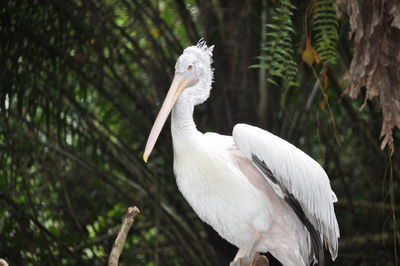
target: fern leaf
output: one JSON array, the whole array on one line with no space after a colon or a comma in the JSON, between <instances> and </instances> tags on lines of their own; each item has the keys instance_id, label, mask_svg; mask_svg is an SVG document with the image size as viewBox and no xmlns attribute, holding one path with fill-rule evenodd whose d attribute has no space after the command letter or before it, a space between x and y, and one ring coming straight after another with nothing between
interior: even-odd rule
<instances>
[{"instance_id":1,"label":"fern leaf","mask_svg":"<svg viewBox=\"0 0 400 266\"><path fill-rule=\"evenodd\" d=\"M335 64L337 59L336 52L336 43L338 39L338 21L333 5L335 0L317 0L312 19L313 31L314 33L315 47L320 59L326 63Z\"/></svg>"},{"instance_id":2,"label":"fern leaf","mask_svg":"<svg viewBox=\"0 0 400 266\"><path fill-rule=\"evenodd\" d=\"M267 34L266 32L267 41L263 49L266 53L265 57L260 55L259 59L265 63L257 65L257 67L261 67L267 69L267 81L277 86L276 78L284 80L284 87L298 86L297 80L297 65L293 57L293 51L292 36L295 31L293 27L292 19L294 7L290 0L282 0L277 2L277 7L272 10L273 14L271 17L271 21L266 26Z\"/></svg>"}]
</instances>

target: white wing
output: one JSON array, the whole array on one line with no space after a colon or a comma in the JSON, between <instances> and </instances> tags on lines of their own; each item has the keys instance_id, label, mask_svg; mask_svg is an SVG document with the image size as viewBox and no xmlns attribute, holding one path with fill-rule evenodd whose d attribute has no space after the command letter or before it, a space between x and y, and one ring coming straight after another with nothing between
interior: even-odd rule
<instances>
[{"instance_id":1,"label":"white wing","mask_svg":"<svg viewBox=\"0 0 400 266\"><path fill-rule=\"evenodd\" d=\"M283 198L287 193L294 197L300 205L308 219L317 230L327 246L328 246L333 260L337 257L339 229L334 210L333 203L337 201L336 197L331 189L329 178L319 163L318 163L305 153L293 145L269 132L256 127L244 124L237 124L233 130L233 138L240 151L250 160L255 164L258 169L262 172L277 194ZM260 169L260 162L263 163L264 169ZM271 175L266 174L269 170Z\"/></svg>"}]
</instances>

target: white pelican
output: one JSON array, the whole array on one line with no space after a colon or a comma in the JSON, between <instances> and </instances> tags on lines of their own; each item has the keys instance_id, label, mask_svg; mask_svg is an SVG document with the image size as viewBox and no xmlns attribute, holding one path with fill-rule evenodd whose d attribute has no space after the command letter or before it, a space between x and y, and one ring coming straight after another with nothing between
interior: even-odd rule
<instances>
[{"instance_id":1,"label":"white pelican","mask_svg":"<svg viewBox=\"0 0 400 266\"><path fill-rule=\"evenodd\" d=\"M338 248L339 229L334 210L333 203L337 201L336 197L330 186L330 182L326 173L318 163L302 151L286 141L262 129L244 124L237 124L233 130L233 136L226 136L213 133L202 133L198 131L193 119L194 106L203 103L209 96L213 77L212 60L212 51L214 46L208 47L204 41L200 41L197 45L188 47L178 59L175 66L175 76L148 138L143 158L146 162L172 109L171 127L174 155L174 171L179 189L199 217L214 228L223 238L239 248L238 252L231 265L239 265L241 258L249 258L256 252L269 252L284 265L324 265L324 245L329 249L332 259L336 259Z\"/></svg>"}]
</instances>

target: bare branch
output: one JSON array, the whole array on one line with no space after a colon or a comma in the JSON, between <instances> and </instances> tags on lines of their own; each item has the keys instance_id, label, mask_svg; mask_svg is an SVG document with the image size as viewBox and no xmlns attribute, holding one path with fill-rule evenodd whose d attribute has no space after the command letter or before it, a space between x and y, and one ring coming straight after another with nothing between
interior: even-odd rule
<instances>
[{"instance_id":1,"label":"bare branch","mask_svg":"<svg viewBox=\"0 0 400 266\"><path fill-rule=\"evenodd\" d=\"M232 265L239 266L270 266L268 258L264 255L262 255L257 252L255 252L252 256L240 258L238 262L234 262L230 264Z\"/></svg>"},{"instance_id":2,"label":"bare branch","mask_svg":"<svg viewBox=\"0 0 400 266\"><path fill-rule=\"evenodd\" d=\"M251 264L251 266L270 266L269 261L267 257L258 253L256 253L253 257Z\"/></svg>"},{"instance_id":3,"label":"bare branch","mask_svg":"<svg viewBox=\"0 0 400 266\"><path fill-rule=\"evenodd\" d=\"M108 265L111 266L117 266L118 264L119 258L125 243L127 235L136 217L140 212L138 208L135 206L133 207L129 207L122 222L119 232L115 240L111 253L110 253Z\"/></svg>"},{"instance_id":4,"label":"bare branch","mask_svg":"<svg viewBox=\"0 0 400 266\"><path fill-rule=\"evenodd\" d=\"M400 239L400 233L394 233L390 232L392 233L376 233L368 234L357 236L349 237L341 239L339 245L342 251L343 250L353 250L357 247L358 248L364 246L378 246L382 245L382 243L386 246L388 246L392 244L396 245L396 239Z\"/></svg>"}]
</instances>

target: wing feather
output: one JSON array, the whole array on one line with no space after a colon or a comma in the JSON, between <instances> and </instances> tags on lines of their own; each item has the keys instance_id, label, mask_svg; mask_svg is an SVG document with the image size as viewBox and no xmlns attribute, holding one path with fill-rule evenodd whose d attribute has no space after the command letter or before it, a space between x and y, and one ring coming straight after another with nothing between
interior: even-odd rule
<instances>
[{"instance_id":1,"label":"wing feather","mask_svg":"<svg viewBox=\"0 0 400 266\"><path fill-rule=\"evenodd\" d=\"M313 159L305 153L293 145L269 132L256 127L244 124L238 124L234 127L233 134L233 138L240 151L250 160L254 162L253 158L255 156L265 163L279 183L298 201L312 225L317 229L331 253L332 259L336 259L338 247L338 239L340 235L337 220L335 215L333 203L337 201L336 196L331 189L329 178L321 166ZM277 194L282 197L282 191L276 191ZM274 190L278 186L273 186Z\"/></svg>"}]
</instances>

